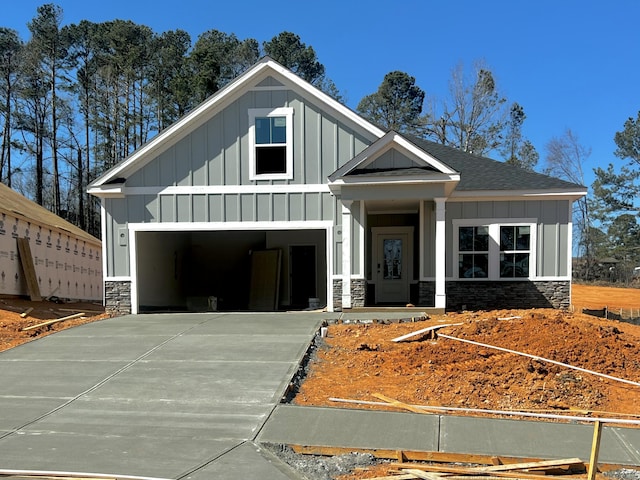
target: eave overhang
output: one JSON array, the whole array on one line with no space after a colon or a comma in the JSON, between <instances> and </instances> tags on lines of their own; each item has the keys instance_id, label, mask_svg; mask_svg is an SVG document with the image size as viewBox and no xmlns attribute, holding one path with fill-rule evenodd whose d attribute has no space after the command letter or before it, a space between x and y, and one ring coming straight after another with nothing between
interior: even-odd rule
<instances>
[{"instance_id":1,"label":"eave overhang","mask_svg":"<svg viewBox=\"0 0 640 480\"><path fill-rule=\"evenodd\" d=\"M528 200L568 200L572 202L578 200L587 195L587 187L583 189L562 190L552 189L509 190L457 190L453 191L450 197L450 201L505 201Z\"/></svg>"}]
</instances>

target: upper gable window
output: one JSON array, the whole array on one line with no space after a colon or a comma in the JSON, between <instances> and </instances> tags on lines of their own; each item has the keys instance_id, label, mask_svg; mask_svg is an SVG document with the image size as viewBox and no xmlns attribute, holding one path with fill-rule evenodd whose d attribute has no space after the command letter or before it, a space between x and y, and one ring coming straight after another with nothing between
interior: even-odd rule
<instances>
[{"instance_id":1,"label":"upper gable window","mask_svg":"<svg viewBox=\"0 0 640 480\"><path fill-rule=\"evenodd\" d=\"M249 140L250 180L271 179L293 179L293 144L292 139L293 109L284 107L272 109L249 109Z\"/></svg>"}]
</instances>

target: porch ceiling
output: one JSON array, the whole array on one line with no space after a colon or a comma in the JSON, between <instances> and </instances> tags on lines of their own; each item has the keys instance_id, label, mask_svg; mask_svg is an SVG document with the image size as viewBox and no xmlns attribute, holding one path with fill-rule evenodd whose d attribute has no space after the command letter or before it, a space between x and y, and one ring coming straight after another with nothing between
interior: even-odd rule
<instances>
[{"instance_id":1,"label":"porch ceiling","mask_svg":"<svg viewBox=\"0 0 640 480\"><path fill-rule=\"evenodd\" d=\"M420 201L415 199L390 199L388 200L369 200L365 201L365 206L366 210L369 214L390 213L416 213L419 211Z\"/></svg>"}]
</instances>

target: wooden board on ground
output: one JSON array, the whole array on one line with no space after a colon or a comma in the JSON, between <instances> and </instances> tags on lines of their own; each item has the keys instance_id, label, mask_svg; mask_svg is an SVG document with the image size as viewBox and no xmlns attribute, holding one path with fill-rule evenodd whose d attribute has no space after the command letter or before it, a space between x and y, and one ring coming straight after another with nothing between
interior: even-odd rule
<instances>
[{"instance_id":1,"label":"wooden board on ground","mask_svg":"<svg viewBox=\"0 0 640 480\"><path fill-rule=\"evenodd\" d=\"M22 331L26 331L31 330L45 326L47 326L58 322L79 318L85 315L85 313L79 313L73 315L44 322L31 326L23 328Z\"/></svg>"},{"instance_id":2,"label":"wooden board on ground","mask_svg":"<svg viewBox=\"0 0 640 480\"><path fill-rule=\"evenodd\" d=\"M407 334L393 339L390 341L395 342L401 342L413 337L423 334L428 333L434 332L439 329L450 326L462 325L462 323L458 323L454 324L447 324L433 325Z\"/></svg>"},{"instance_id":3,"label":"wooden board on ground","mask_svg":"<svg viewBox=\"0 0 640 480\"><path fill-rule=\"evenodd\" d=\"M515 463L491 466L476 467L475 470L485 472L508 471L518 470L543 469L563 467L569 468L575 466L580 466L584 468L584 462L578 458L567 458L569 459L548 460L535 462Z\"/></svg>"},{"instance_id":4,"label":"wooden board on ground","mask_svg":"<svg viewBox=\"0 0 640 480\"><path fill-rule=\"evenodd\" d=\"M18 238L17 241L18 251L21 265L24 273L28 291L31 301L41 301L42 299L39 286L29 242L28 238Z\"/></svg>"}]
</instances>

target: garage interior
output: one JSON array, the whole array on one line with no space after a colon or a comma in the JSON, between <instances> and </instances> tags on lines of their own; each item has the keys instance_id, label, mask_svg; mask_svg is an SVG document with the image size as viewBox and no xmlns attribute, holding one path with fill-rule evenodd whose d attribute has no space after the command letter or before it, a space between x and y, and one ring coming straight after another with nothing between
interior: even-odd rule
<instances>
[{"instance_id":1,"label":"garage interior","mask_svg":"<svg viewBox=\"0 0 640 480\"><path fill-rule=\"evenodd\" d=\"M327 304L327 251L325 230L276 230L272 231L180 231L136 232L136 251L138 302L139 312L214 311L257 311L302 310ZM278 255L269 256L273 261L266 263L260 259L270 252ZM265 303L265 296L273 295L273 299Z\"/></svg>"}]
</instances>

